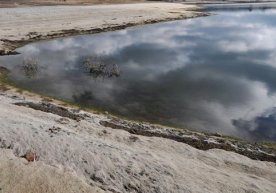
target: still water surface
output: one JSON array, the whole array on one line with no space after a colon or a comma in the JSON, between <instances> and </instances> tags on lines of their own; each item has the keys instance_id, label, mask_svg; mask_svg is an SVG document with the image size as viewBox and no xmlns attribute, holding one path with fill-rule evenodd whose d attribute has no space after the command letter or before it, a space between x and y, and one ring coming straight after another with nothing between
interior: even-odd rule
<instances>
[{"instance_id":1,"label":"still water surface","mask_svg":"<svg viewBox=\"0 0 276 193\"><path fill-rule=\"evenodd\" d=\"M90 106L135 119L151 121L179 127L185 127L233 135L253 140L276 140L276 10L241 10L237 11L218 11L214 16L151 25L124 30L93 35L80 36L30 44L19 49L20 55L0 57L0 64L8 68L12 71L9 77L19 86L44 94L73 101L85 106ZM120 77L112 77L96 76L86 71L82 66L84 59L97 56L106 64L117 64L120 71ZM23 60L33 58L38 61L38 71L30 74L21 69Z\"/></svg>"}]
</instances>

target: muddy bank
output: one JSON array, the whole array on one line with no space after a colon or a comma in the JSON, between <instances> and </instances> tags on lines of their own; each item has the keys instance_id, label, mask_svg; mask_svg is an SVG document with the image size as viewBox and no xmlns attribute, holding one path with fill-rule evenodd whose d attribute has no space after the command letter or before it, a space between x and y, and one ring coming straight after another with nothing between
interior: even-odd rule
<instances>
[{"instance_id":1,"label":"muddy bank","mask_svg":"<svg viewBox=\"0 0 276 193\"><path fill-rule=\"evenodd\" d=\"M191 5L187 5L174 3L141 3L137 4L109 5L81 6L53 6L50 10L48 6L30 7L8 8L1 8L0 15L0 55L11 54L16 54L15 49L28 43L36 41L68 36L104 32L117 30L132 26L140 25L173 20L190 18L209 15L205 13L195 12L199 7Z\"/></svg>"}]
</instances>

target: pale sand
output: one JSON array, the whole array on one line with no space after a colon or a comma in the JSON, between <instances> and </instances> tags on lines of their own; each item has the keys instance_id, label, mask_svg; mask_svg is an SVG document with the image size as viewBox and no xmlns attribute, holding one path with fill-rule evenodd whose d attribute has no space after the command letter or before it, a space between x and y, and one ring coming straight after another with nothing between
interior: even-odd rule
<instances>
[{"instance_id":1,"label":"pale sand","mask_svg":"<svg viewBox=\"0 0 276 193\"><path fill-rule=\"evenodd\" d=\"M145 0L0 0L0 7L13 7L32 6L52 5L86 5L103 4L107 4L132 3L145 2Z\"/></svg>"},{"instance_id":2,"label":"pale sand","mask_svg":"<svg viewBox=\"0 0 276 193\"><path fill-rule=\"evenodd\" d=\"M190 11L199 8L195 6L173 3L140 3L136 4L104 5L84 6L46 6L30 7L8 8L0 8L0 54L5 54L13 50L19 46L29 42L44 39L49 39L55 37L59 37L84 33L91 33L124 28L130 26L169 20L189 18L204 15L206 14Z\"/></svg>"},{"instance_id":3,"label":"pale sand","mask_svg":"<svg viewBox=\"0 0 276 193\"><path fill-rule=\"evenodd\" d=\"M86 183L82 181L73 173L66 171L61 167L55 167L46 165L42 162L37 162L29 163L24 159L15 157L11 150L0 149L0 192L3 193L98 193L103 192L101 189L87 185Z\"/></svg>"},{"instance_id":4,"label":"pale sand","mask_svg":"<svg viewBox=\"0 0 276 193\"><path fill-rule=\"evenodd\" d=\"M16 160L14 162L1 153L0 171L4 169L5 173L0 172L0 184L3 192L9 192L12 186L17 187L13 174L15 173L28 182L19 184L18 189L13 189L14 193L22 193L21 188L28 188L30 192L47 192L43 189L53 183L53 192L62 193L62 187L73 192L76 187L87 188L83 183L91 184L91 188L98 187L104 190L114 192L140 192L181 193L185 192L200 193L219 193L223 192L230 193L247 193L251 192L262 193L275 193L276 187L276 163L269 162L255 161L238 154L215 149L207 151L201 151L183 143L179 143L172 140L155 137L148 137L132 135L125 131L106 128L99 124L99 120L108 120L108 116L81 111L85 118L79 122L52 114L14 105L15 102L36 101L40 99L20 95L8 94L2 92L0 96L0 148L10 148L17 157L23 156L29 149L39 156L39 161L25 166L22 162L8 153L8 157ZM76 182L76 175L81 183L68 183L67 179ZM33 178L28 172L36 174ZM50 130L54 127L60 130ZM53 181L49 177L53 175ZM8 163L10 168L5 167ZM53 167L60 168L55 170Z\"/></svg>"}]
</instances>

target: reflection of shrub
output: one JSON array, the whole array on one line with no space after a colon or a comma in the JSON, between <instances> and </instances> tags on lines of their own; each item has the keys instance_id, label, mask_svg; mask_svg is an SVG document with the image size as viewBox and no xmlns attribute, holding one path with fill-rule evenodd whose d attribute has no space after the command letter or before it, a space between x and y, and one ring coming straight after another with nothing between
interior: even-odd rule
<instances>
[{"instance_id":1,"label":"reflection of shrub","mask_svg":"<svg viewBox=\"0 0 276 193\"><path fill-rule=\"evenodd\" d=\"M102 65L104 65L103 60L99 57L95 56L91 56L86 58L85 58L83 62L83 68L84 66L85 70L90 71L91 67L92 69Z\"/></svg>"},{"instance_id":2,"label":"reflection of shrub","mask_svg":"<svg viewBox=\"0 0 276 193\"><path fill-rule=\"evenodd\" d=\"M33 77L35 77L38 71L38 60L34 58L24 58L22 63L21 68L26 76L30 78Z\"/></svg>"},{"instance_id":3,"label":"reflection of shrub","mask_svg":"<svg viewBox=\"0 0 276 193\"><path fill-rule=\"evenodd\" d=\"M116 77L120 76L120 74L119 67L115 64L107 64L100 58L96 56L91 56L87 58L83 61L83 66L87 72L88 71L91 74L97 77L99 76L108 77L116 76Z\"/></svg>"}]
</instances>

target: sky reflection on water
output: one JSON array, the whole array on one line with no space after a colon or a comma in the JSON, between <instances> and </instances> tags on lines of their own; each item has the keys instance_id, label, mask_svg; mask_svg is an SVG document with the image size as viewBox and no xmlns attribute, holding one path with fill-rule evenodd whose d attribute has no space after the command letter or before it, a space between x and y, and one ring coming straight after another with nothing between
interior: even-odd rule
<instances>
[{"instance_id":1,"label":"sky reflection on water","mask_svg":"<svg viewBox=\"0 0 276 193\"><path fill-rule=\"evenodd\" d=\"M187 127L233 135L253 140L276 140L276 10L256 11L249 12L244 10L238 11L217 12L215 16L145 26L115 32L61 39L31 44L19 49L21 55L0 57L0 64L12 70L10 76L19 86L28 88L41 93L71 100L86 106L88 105L132 118L168 124L180 127ZM81 69L81 63L88 56L100 55L106 63L116 63L122 72L120 78L93 78ZM33 77L26 77L19 67L23 58L36 57L42 67Z\"/></svg>"}]
</instances>

